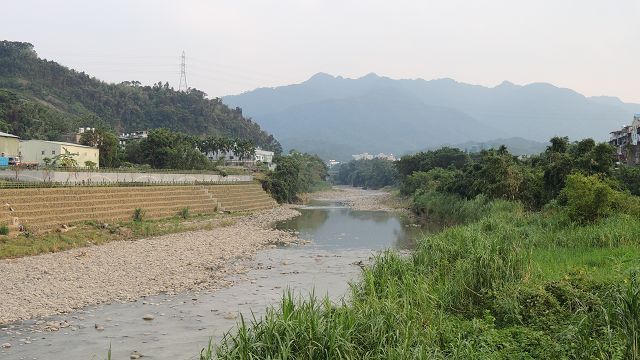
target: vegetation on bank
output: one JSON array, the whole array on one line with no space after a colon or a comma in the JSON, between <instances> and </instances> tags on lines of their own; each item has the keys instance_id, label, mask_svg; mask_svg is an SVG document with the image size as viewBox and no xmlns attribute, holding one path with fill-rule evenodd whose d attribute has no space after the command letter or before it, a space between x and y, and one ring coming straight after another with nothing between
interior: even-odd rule
<instances>
[{"instance_id":1,"label":"vegetation on bank","mask_svg":"<svg viewBox=\"0 0 640 360\"><path fill-rule=\"evenodd\" d=\"M353 285L349 300L335 304L326 299L298 298L286 293L279 307L270 309L262 319L245 319L216 347L201 358L240 359L332 359L484 358L497 359L524 358L576 358L637 359L640 355L640 281L637 276L640 265L640 205L633 188L639 181L634 170L614 168L612 148L588 139L570 144L566 138L554 138L544 154L524 159L514 157L503 148L469 155L455 149L444 149L403 158L397 165L403 193L413 198L413 208L416 212L452 225L437 233L424 237L410 256L402 256L391 251L381 254L363 272L361 281Z\"/></svg>"},{"instance_id":2,"label":"vegetation on bank","mask_svg":"<svg viewBox=\"0 0 640 360\"><path fill-rule=\"evenodd\" d=\"M136 209L130 221L121 221L110 224L105 224L92 221L84 222L73 226L64 232L53 232L33 234L28 229L17 237L5 236L0 230L0 259L23 257L68 250L81 247L99 245L114 241L131 240L174 233L197 230L208 230L218 227L232 225L234 215L224 214L207 215L199 214L191 214L183 209L175 217L156 220L144 219L144 211Z\"/></svg>"},{"instance_id":3,"label":"vegetation on bank","mask_svg":"<svg viewBox=\"0 0 640 360\"><path fill-rule=\"evenodd\" d=\"M276 156L273 161L276 166L274 171L268 171L263 181L263 187L280 203L293 203L298 201L300 194L322 190L330 187L326 180L328 176L328 169L323 160L316 155L291 151L288 155Z\"/></svg>"},{"instance_id":4,"label":"vegetation on bank","mask_svg":"<svg viewBox=\"0 0 640 360\"><path fill-rule=\"evenodd\" d=\"M360 160L353 160L347 163L341 165L338 169L338 173L335 177L336 184L345 185L350 185L356 187L361 187L367 189L378 189L387 186L391 186L396 184L398 179L398 174L393 162L389 160L376 158L369 160L362 159Z\"/></svg>"}]
</instances>

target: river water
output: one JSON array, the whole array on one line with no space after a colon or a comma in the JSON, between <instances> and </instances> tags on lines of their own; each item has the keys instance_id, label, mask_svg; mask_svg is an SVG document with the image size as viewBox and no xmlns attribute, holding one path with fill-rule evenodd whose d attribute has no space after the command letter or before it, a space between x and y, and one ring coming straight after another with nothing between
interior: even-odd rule
<instances>
[{"instance_id":1,"label":"river water","mask_svg":"<svg viewBox=\"0 0 640 360\"><path fill-rule=\"evenodd\" d=\"M200 349L211 339L218 342L225 333L234 327L241 313L246 318L262 315L268 306L278 305L283 292L289 289L304 297L313 292L317 296L328 296L336 301L348 293L349 282L357 279L361 271L359 262L368 260L378 251L387 248L403 250L411 249L422 230L404 222L397 213L374 211L358 211L329 202L314 202L300 209L302 216L276 224L276 228L299 233L300 238L313 241L309 245L271 249L259 252L252 262L252 270L238 277L236 285L218 291L154 296L127 303L115 303L88 307L70 314L26 321L0 327L0 344L10 343L12 348L0 350L0 359L65 359L72 360L105 359L110 345L113 359L128 359L132 353L142 354L144 359L198 359ZM42 330L42 326L35 326L36 321L65 321L69 325L52 332ZM150 321L142 320L148 313L155 318Z\"/></svg>"}]
</instances>

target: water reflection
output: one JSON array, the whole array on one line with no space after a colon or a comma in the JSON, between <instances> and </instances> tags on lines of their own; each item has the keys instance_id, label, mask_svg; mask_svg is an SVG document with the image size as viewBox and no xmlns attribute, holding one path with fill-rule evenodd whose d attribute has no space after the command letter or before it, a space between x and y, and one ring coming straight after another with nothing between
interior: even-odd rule
<instances>
[{"instance_id":1,"label":"water reflection","mask_svg":"<svg viewBox=\"0 0 640 360\"><path fill-rule=\"evenodd\" d=\"M386 248L405 249L413 249L417 238L424 233L423 229L411 226L403 221L398 214L381 211L359 211L337 205L333 203L316 203L300 209L302 215L293 219L278 223L275 228L291 231L298 231L301 238L313 241L313 245L324 249L372 249L377 250Z\"/></svg>"}]
</instances>

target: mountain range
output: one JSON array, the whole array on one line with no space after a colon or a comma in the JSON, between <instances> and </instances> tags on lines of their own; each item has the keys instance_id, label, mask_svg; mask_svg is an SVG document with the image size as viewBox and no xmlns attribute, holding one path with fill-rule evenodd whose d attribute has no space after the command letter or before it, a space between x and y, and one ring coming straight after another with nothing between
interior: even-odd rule
<instances>
[{"instance_id":1,"label":"mountain range","mask_svg":"<svg viewBox=\"0 0 640 360\"><path fill-rule=\"evenodd\" d=\"M465 84L451 79L424 80L420 79L392 79L371 73L360 78L352 79L319 73L302 83L272 88L261 88L240 94L222 97L223 102L231 107L241 107L244 113L277 137L285 148L318 153L325 158L348 159L350 155L363 152L376 153L380 152L400 154L446 144L462 144L470 142L490 143L497 139L503 139L519 147L537 149L532 143L545 144L552 136L568 136L572 139L590 138L606 140L609 132L631 122L634 112L640 112L640 104L625 103L614 97L587 97L575 91L545 83L517 85L506 81L494 87Z\"/></svg>"}]
</instances>

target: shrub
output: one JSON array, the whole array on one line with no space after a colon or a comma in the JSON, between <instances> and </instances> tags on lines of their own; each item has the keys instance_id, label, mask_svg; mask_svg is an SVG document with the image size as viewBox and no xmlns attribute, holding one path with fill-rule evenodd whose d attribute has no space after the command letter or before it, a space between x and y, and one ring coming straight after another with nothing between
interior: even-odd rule
<instances>
[{"instance_id":1,"label":"shrub","mask_svg":"<svg viewBox=\"0 0 640 360\"><path fill-rule=\"evenodd\" d=\"M9 227L7 225L4 225L0 226L0 235L9 235Z\"/></svg>"},{"instance_id":2,"label":"shrub","mask_svg":"<svg viewBox=\"0 0 640 360\"><path fill-rule=\"evenodd\" d=\"M137 208L134 210L133 219L136 222L140 222L143 220L144 216L144 212L141 208Z\"/></svg>"},{"instance_id":3,"label":"shrub","mask_svg":"<svg viewBox=\"0 0 640 360\"><path fill-rule=\"evenodd\" d=\"M466 200L456 195L449 194L432 191L425 192L420 191L414 196L413 205L414 212L431 222L435 222L448 225L468 222L477 220L484 215L489 208L489 202L485 196L479 195L472 200Z\"/></svg>"},{"instance_id":4,"label":"shrub","mask_svg":"<svg viewBox=\"0 0 640 360\"><path fill-rule=\"evenodd\" d=\"M572 174L567 177L566 184L560 195L563 202L565 202L567 211L572 220L582 223L592 222L602 218L609 214L613 204L616 193L605 183L595 175L587 176L580 174Z\"/></svg>"},{"instance_id":5,"label":"shrub","mask_svg":"<svg viewBox=\"0 0 640 360\"><path fill-rule=\"evenodd\" d=\"M179 214L181 218L186 219L190 216L190 211L188 207L186 207L181 209Z\"/></svg>"}]
</instances>

